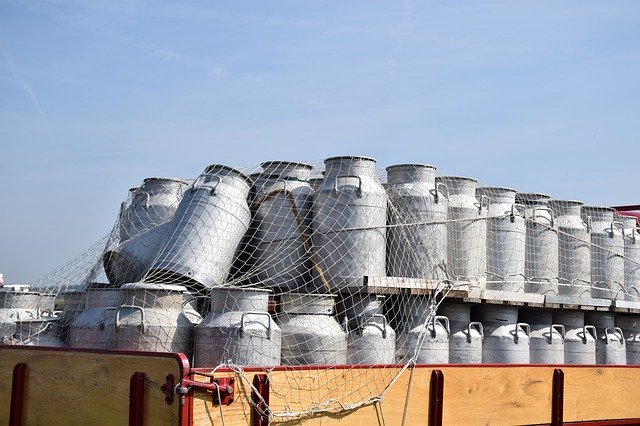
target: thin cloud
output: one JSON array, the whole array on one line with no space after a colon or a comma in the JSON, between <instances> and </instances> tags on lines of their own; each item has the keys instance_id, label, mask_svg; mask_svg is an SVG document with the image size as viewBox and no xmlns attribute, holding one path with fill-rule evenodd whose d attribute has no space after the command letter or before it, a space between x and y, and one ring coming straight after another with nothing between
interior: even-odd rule
<instances>
[{"instance_id":1,"label":"thin cloud","mask_svg":"<svg viewBox=\"0 0 640 426\"><path fill-rule=\"evenodd\" d=\"M37 113L42 116L44 113L41 107L40 103L34 90L30 83L18 73L13 62L2 47L0 47L5 65L7 66L10 71L12 76L19 87L21 87L30 99L33 106Z\"/></svg>"}]
</instances>

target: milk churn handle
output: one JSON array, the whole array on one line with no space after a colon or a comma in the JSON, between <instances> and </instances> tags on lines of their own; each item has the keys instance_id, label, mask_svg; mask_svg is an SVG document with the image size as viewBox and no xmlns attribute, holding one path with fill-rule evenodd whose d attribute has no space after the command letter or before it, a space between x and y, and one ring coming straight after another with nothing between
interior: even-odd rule
<instances>
[{"instance_id":1,"label":"milk churn handle","mask_svg":"<svg viewBox=\"0 0 640 426\"><path fill-rule=\"evenodd\" d=\"M141 332L144 333L146 332L145 317L145 313L143 308L139 306L131 305L122 305L116 309L115 320L115 327L119 329L121 325L120 322L120 313L122 309L129 309L138 310L141 315L141 325L140 323Z\"/></svg>"},{"instance_id":2,"label":"milk churn handle","mask_svg":"<svg viewBox=\"0 0 640 426\"><path fill-rule=\"evenodd\" d=\"M554 331L558 331L564 341L565 337L565 329L564 325L560 324L551 324L550 329L550 340L553 341L553 337Z\"/></svg>"},{"instance_id":3,"label":"milk churn handle","mask_svg":"<svg viewBox=\"0 0 640 426\"><path fill-rule=\"evenodd\" d=\"M610 235L611 238L614 238L615 228L619 228L622 232L624 236L624 226L623 222L614 220L614 221L611 222Z\"/></svg>"},{"instance_id":4,"label":"milk churn handle","mask_svg":"<svg viewBox=\"0 0 640 426\"><path fill-rule=\"evenodd\" d=\"M450 326L448 317L435 315L432 320L434 333L435 331L435 326L436 322L439 322L445 329L448 335L450 335Z\"/></svg>"},{"instance_id":5,"label":"milk churn handle","mask_svg":"<svg viewBox=\"0 0 640 426\"><path fill-rule=\"evenodd\" d=\"M530 335L530 325L526 323L522 323L518 322L517 324L516 322L515 337L515 342L517 343L519 339L518 332L519 329L523 329L522 330L528 338Z\"/></svg>"},{"instance_id":6,"label":"milk churn handle","mask_svg":"<svg viewBox=\"0 0 640 426\"><path fill-rule=\"evenodd\" d=\"M583 340L584 341L586 342L587 338L587 332L588 330L592 330L592 332L590 333L595 340L597 337L597 331L595 327L596 326L588 325L584 325L583 328L584 335Z\"/></svg>"},{"instance_id":7,"label":"milk churn handle","mask_svg":"<svg viewBox=\"0 0 640 426\"><path fill-rule=\"evenodd\" d=\"M634 227L632 232L633 240L634 245L636 242L636 234L639 233L640 233L640 228L639 226L635 226L637 227Z\"/></svg>"},{"instance_id":8,"label":"milk churn handle","mask_svg":"<svg viewBox=\"0 0 640 426\"><path fill-rule=\"evenodd\" d=\"M197 190L200 186L199 184L203 177L203 175L199 175L195 180L191 188L191 192ZM222 178L219 176L212 176L213 179L214 177L217 181L215 185L210 191L210 195L214 195L218 185L222 182Z\"/></svg>"},{"instance_id":9,"label":"milk churn handle","mask_svg":"<svg viewBox=\"0 0 640 426\"><path fill-rule=\"evenodd\" d=\"M510 218L512 223L515 222L515 217L518 213L519 214L524 218L526 219L526 207L521 204L515 203L511 205ZM522 208L522 211L518 210Z\"/></svg>"},{"instance_id":10,"label":"milk churn handle","mask_svg":"<svg viewBox=\"0 0 640 426\"><path fill-rule=\"evenodd\" d=\"M481 195L479 202L478 213L479 215L482 211L483 205L485 204L484 200L486 200L486 205L488 209L488 207L490 202L490 198L486 195L485 194Z\"/></svg>"},{"instance_id":11,"label":"milk churn handle","mask_svg":"<svg viewBox=\"0 0 640 426\"><path fill-rule=\"evenodd\" d=\"M362 180L360 176L351 174L346 174L342 175L337 175L334 181L334 187L333 189L334 193L340 192L338 190L338 181L339 179L350 178L354 178L358 179L358 191L357 189L358 198L362 198Z\"/></svg>"},{"instance_id":12,"label":"milk churn handle","mask_svg":"<svg viewBox=\"0 0 640 426\"><path fill-rule=\"evenodd\" d=\"M284 186L284 191L287 192L288 192L288 186L287 188L288 182L286 179L282 178L278 178L275 183L282 182Z\"/></svg>"},{"instance_id":13,"label":"milk churn handle","mask_svg":"<svg viewBox=\"0 0 640 426\"><path fill-rule=\"evenodd\" d=\"M41 318L46 312L46 317L51 317L53 316L53 312L48 308L43 308L45 309L40 310L40 314Z\"/></svg>"},{"instance_id":14,"label":"milk churn handle","mask_svg":"<svg viewBox=\"0 0 640 426\"><path fill-rule=\"evenodd\" d=\"M544 206L533 207L532 215L531 219L535 221L537 217L538 217L536 213L538 210L542 211L546 211L549 213L550 219L550 224L553 228L554 224L554 216L553 211L550 207Z\"/></svg>"},{"instance_id":15,"label":"milk churn handle","mask_svg":"<svg viewBox=\"0 0 640 426\"><path fill-rule=\"evenodd\" d=\"M99 329L102 330L104 330L105 326L105 313L108 311L114 311L118 308L112 307L107 307L102 310L100 317Z\"/></svg>"},{"instance_id":16,"label":"milk churn handle","mask_svg":"<svg viewBox=\"0 0 640 426\"><path fill-rule=\"evenodd\" d=\"M271 339L272 321L271 315L267 312L253 311L247 311L242 313L241 317L240 326L239 333L240 331L240 337L244 337L245 319L248 315L261 316L269 318L268 319L267 334L267 339Z\"/></svg>"},{"instance_id":17,"label":"milk churn handle","mask_svg":"<svg viewBox=\"0 0 640 426\"><path fill-rule=\"evenodd\" d=\"M435 203L438 203L439 201L440 192L442 192L445 198L449 200L449 192L448 188L445 183L439 182L437 184L436 182L436 187L434 193L434 199ZM444 191L443 191L439 188L444 188Z\"/></svg>"},{"instance_id":18,"label":"milk churn handle","mask_svg":"<svg viewBox=\"0 0 640 426\"><path fill-rule=\"evenodd\" d=\"M468 324L468 334L467 338L468 342L471 342L471 332L472 328L477 328L475 329L480 333L482 341L484 338L484 334L483 327L482 323L475 321L473 321Z\"/></svg>"},{"instance_id":19,"label":"milk churn handle","mask_svg":"<svg viewBox=\"0 0 640 426\"><path fill-rule=\"evenodd\" d=\"M383 339L386 339L387 335L387 331L386 330L387 326L387 322L386 317L382 314L374 314L373 313L372 318L381 318L382 322L382 335Z\"/></svg>"},{"instance_id":20,"label":"milk churn handle","mask_svg":"<svg viewBox=\"0 0 640 426\"><path fill-rule=\"evenodd\" d=\"M615 340L609 338L610 335L614 335L619 334L619 341L622 343L624 340L624 335L622 331L619 327L606 327L605 330L605 341L607 345L609 342Z\"/></svg>"}]
</instances>

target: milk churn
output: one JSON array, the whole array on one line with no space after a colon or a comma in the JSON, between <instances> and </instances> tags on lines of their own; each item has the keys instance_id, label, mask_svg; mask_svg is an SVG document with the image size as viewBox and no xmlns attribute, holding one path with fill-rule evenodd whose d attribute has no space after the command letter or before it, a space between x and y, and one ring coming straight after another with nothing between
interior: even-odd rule
<instances>
[{"instance_id":1,"label":"milk churn","mask_svg":"<svg viewBox=\"0 0 640 426\"><path fill-rule=\"evenodd\" d=\"M346 321L348 325L347 364L389 364L395 361L396 332L388 324L382 310L383 296L379 296L364 294L353 294L343 300L345 311Z\"/></svg>"},{"instance_id":2,"label":"milk churn","mask_svg":"<svg viewBox=\"0 0 640 426\"><path fill-rule=\"evenodd\" d=\"M626 292L626 299L630 301L640 301L640 228L637 226L636 217L624 216L621 219L623 223L624 237L624 284Z\"/></svg>"},{"instance_id":3,"label":"milk churn","mask_svg":"<svg viewBox=\"0 0 640 426\"><path fill-rule=\"evenodd\" d=\"M434 166L415 164L401 164L387 167L387 193L389 198L388 213L388 222L390 226L387 236L387 272L389 276L400 277L427 278L441 280L446 278L447 244L447 229L446 224L448 209L448 194L445 184L439 183L436 190L435 176L436 170Z\"/></svg>"},{"instance_id":4,"label":"milk churn","mask_svg":"<svg viewBox=\"0 0 640 426\"><path fill-rule=\"evenodd\" d=\"M250 173L249 178L252 183L249 194L248 199L248 203L250 207L254 204L259 193L263 193L265 183L267 182L267 175L263 172Z\"/></svg>"},{"instance_id":5,"label":"milk churn","mask_svg":"<svg viewBox=\"0 0 640 426\"><path fill-rule=\"evenodd\" d=\"M313 225L314 230L313 239L315 250L314 256L330 286L334 288L341 288L349 284L351 280L369 276L377 277L386 276L386 230L387 196L376 175L376 161L370 158L341 156L325 159L325 175L322 187L315 195Z\"/></svg>"},{"instance_id":6,"label":"milk churn","mask_svg":"<svg viewBox=\"0 0 640 426\"><path fill-rule=\"evenodd\" d=\"M470 305L462 303L442 303L438 309L438 313L448 318L450 325L449 352L449 363L472 364L477 364L482 363L482 346L484 335L484 330L481 323L471 321L470 316Z\"/></svg>"},{"instance_id":7,"label":"milk churn","mask_svg":"<svg viewBox=\"0 0 640 426\"><path fill-rule=\"evenodd\" d=\"M60 320L61 336L62 340L67 341L70 328L74 320L81 314L85 307L84 289L79 291L67 291L62 294L63 298L63 309L60 315Z\"/></svg>"},{"instance_id":8,"label":"milk churn","mask_svg":"<svg viewBox=\"0 0 640 426\"><path fill-rule=\"evenodd\" d=\"M640 365L640 316L636 315L622 315L618 314L615 319L615 323L623 332L626 343L626 365Z\"/></svg>"},{"instance_id":9,"label":"milk churn","mask_svg":"<svg viewBox=\"0 0 640 426\"><path fill-rule=\"evenodd\" d=\"M615 314L608 312L585 312L585 321L594 325L597 331L596 348L596 364L621 365L626 365L626 344L623 332L620 328L616 326Z\"/></svg>"},{"instance_id":10,"label":"milk churn","mask_svg":"<svg viewBox=\"0 0 640 426\"><path fill-rule=\"evenodd\" d=\"M120 286L126 283L136 282L143 278L149 269L172 229L171 223L169 222L150 229L120 244L112 249L105 252L103 256L103 261L104 269L110 283L116 286Z\"/></svg>"},{"instance_id":11,"label":"milk churn","mask_svg":"<svg viewBox=\"0 0 640 426\"><path fill-rule=\"evenodd\" d=\"M483 352L482 363L513 364L528 364L530 360L530 325L518 321L518 308L513 306L491 305L477 305L472 312L472 318L482 323L484 330Z\"/></svg>"},{"instance_id":12,"label":"milk churn","mask_svg":"<svg viewBox=\"0 0 640 426\"><path fill-rule=\"evenodd\" d=\"M552 313L552 317L553 323L563 325L565 329L564 344L564 363L576 365L590 365L596 363L596 343L597 333L594 325L585 325L584 312L579 311L557 310Z\"/></svg>"},{"instance_id":13,"label":"milk churn","mask_svg":"<svg viewBox=\"0 0 640 426\"><path fill-rule=\"evenodd\" d=\"M525 280L525 248L526 232L525 209L523 205L516 204L515 199L516 191L508 188L488 187L481 187L476 189L476 198L481 199L488 199L487 236L487 279L486 288L490 290L496 290L512 292L524 292Z\"/></svg>"},{"instance_id":14,"label":"milk churn","mask_svg":"<svg viewBox=\"0 0 640 426\"><path fill-rule=\"evenodd\" d=\"M53 311L53 301L50 303L43 302L49 302L49 298L43 298L42 293L30 291L28 286L5 286L0 289L0 314L2 319L0 321L0 339L4 336L11 336L15 331L15 322L22 320L35 319L39 318L41 310L46 308Z\"/></svg>"},{"instance_id":15,"label":"milk churn","mask_svg":"<svg viewBox=\"0 0 640 426\"><path fill-rule=\"evenodd\" d=\"M185 193L171 222L171 232L144 281L169 284L182 283L198 290L222 284L228 276L237 249L249 226L250 214L247 199L251 183L248 177L237 170L223 165L209 165Z\"/></svg>"},{"instance_id":16,"label":"milk churn","mask_svg":"<svg viewBox=\"0 0 640 426\"><path fill-rule=\"evenodd\" d=\"M553 321L553 311L549 310L520 310L519 315L519 321L529 324L531 328L530 339L530 362L533 364L564 364L565 352L564 342L565 336L565 327L561 324L555 324Z\"/></svg>"},{"instance_id":17,"label":"milk churn","mask_svg":"<svg viewBox=\"0 0 640 426\"><path fill-rule=\"evenodd\" d=\"M347 335L340 325L332 315L334 307L334 296L326 294L292 293L281 294L281 301L282 313L275 317L282 331L282 365L330 365L345 364L347 360Z\"/></svg>"},{"instance_id":18,"label":"milk churn","mask_svg":"<svg viewBox=\"0 0 640 426\"><path fill-rule=\"evenodd\" d=\"M37 319L33 319L21 320L16 322L16 330L13 336L13 340L18 344L30 346L65 347L65 343L60 338L60 328L59 317L52 314L43 316Z\"/></svg>"},{"instance_id":19,"label":"milk churn","mask_svg":"<svg viewBox=\"0 0 640 426\"><path fill-rule=\"evenodd\" d=\"M129 203L122 209L118 230L121 243L148 230L171 220L188 185L187 181L179 179L151 177L144 179L143 184L133 192Z\"/></svg>"},{"instance_id":20,"label":"milk churn","mask_svg":"<svg viewBox=\"0 0 640 426\"><path fill-rule=\"evenodd\" d=\"M550 200L549 204L552 209L558 228L558 243L559 283L558 294L566 296L576 297L585 296L589 298L591 289L591 256L590 233L586 223L580 217L582 202L566 200Z\"/></svg>"},{"instance_id":21,"label":"milk churn","mask_svg":"<svg viewBox=\"0 0 640 426\"><path fill-rule=\"evenodd\" d=\"M121 294L120 289L116 289L100 287L88 288L84 293L83 300L84 310L74 319L69 328L68 341L69 346L74 348L97 349L108 349L107 343L113 330L107 328L107 324L113 323L116 308L121 304Z\"/></svg>"},{"instance_id":22,"label":"milk churn","mask_svg":"<svg viewBox=\"0 0 640 426\"><path fill-rule=\"evenodd\" d=\"M284 291L295 291L302 288L310 282L312 266L311 254L311 231L313 192L307 181L313 167L307 164L281 161L270 161L262 164L265 174L269 176L262 189L258 191L254 206L254 217L255 227L251 245L254 249L249 261L250 269L253 273L250 282L261 287L276 287Z\"/></svg>"},{"instance_id":23,"label":"milk churn","mask_svg":"<svg viewBox=\"0 0 640 426\"><path fill-rule=\"evenodd\" d=\"M225 363L231 363L241 365L273 366L280 364L282 332L268 312L268 306L269 290L248 288L214 287L211 291L211 311L199 325L195 327L194 365L198 367L203 366L212 367Z\"/></svg>"},{"instance_id":24,"label":"milk churn","mask_svg":"<svg viewBox=\"0 0 640 426\"><path fill-rule=\"evenodd\" d=\"M192 347L193 325L182 309L183 295L186 290L184 286L141 283L131 283L122 286L123 296L123 304L116 308L113 321L106 326L114 330L108 342L109 349L155 351L180 352L190 356Z\"/></svg>"},{"instance_id":25,"label":"milk churn","mask_svg":"<svg viewBox=\"0 0 640 426\"><path fill-rule=\"evenodd\" d=\"M452 280L463 281L469 281L470 288L484 290L486 282L486 233L487 199L479 200L475 197L477 180L471 178L448 176L436 177L436 183L442 183L448 188L449 196L447 233L448 237L448 261L449 275Z\"/></svg>"},{"instance_id":26,"label":"milk churn","mask_svg":"<svg viewBox=\"0 0 640 426\"><path fill-rule=\"evenodd\" d=\"M552 210L549 206L549 196L545 194L533 193L517 193L516 202L525 206L526 228L525 261L525 275L526 279L525 288L526 293L558 295L558 277L559 273L558 258L558 236L557 227Z\"/></svg>"},{"instance_id":27,"label":"milk churn","mask_svg":"<svg viewBox=\"0 0 640 426\"><path fill-rule=\"evenodd\" d=\"M614 219L614 209L606 207L582 206L582 218L589 225L591 240L591 276L592 288L591 295L595 298L620 299L624 300L625 296L624 285L624 243L622 230L623 226L622 222Z\"/></svg>"},{"instance_id":28,"label":"milk churn","mask_svg":"<svg viewBox=\"0 0 640 426\"><path fill-rule=\"evenodd\" d=\"M410 296L406 303L402 307L404 311L400 313L401 321L397 345L398 362L405 363L414 358L416 363L433 364L449 363L449 347L450 325L447 317L433 313L430 304L430 298L426 296Z\"/></svg>"}]
</instances>

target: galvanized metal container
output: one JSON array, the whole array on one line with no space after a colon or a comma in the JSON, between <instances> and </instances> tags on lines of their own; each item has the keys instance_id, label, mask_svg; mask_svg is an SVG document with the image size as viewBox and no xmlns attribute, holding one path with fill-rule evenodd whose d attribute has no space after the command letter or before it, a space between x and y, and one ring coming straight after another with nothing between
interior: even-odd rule
<instances>
[{"instance_id":1,"label":"galvanized metal container","mask_svg":"<svg viewBox=\"0 0 640 426\"><path fill-rule=\"evenodd\" d=\"M128 240L152 228L167 222L173 218L179 203L188 186L187 181L180 179L152 177L143 180L142 185L133 191L129 200L122 209L118 227L118 234L121 242Z\"/></svg>"},{"instance_id":2,"label":"galvanized metal container","mask_svg":"<svg viewBox=\"0 0 640 426\"><path fill-rule=\"evenodd\" d=\"M249 226L250 214L247 199L251 183L250 179L239 171L223 165L214 164L207 167L183 196L171 225L172 230L144 281L148 282L172 284L180 283L197 290L223 284L229 274L236 251Z\"/></svg>"},{"instance_id":3,"label":"galvanized metal container","mask_svg":"<svg viewBox=\"0 0 640 426\"><path fill-rule=\"evenodd\" d=\"M194 367L212 367L225 363L232 363L238 365L272 366L280 364L282 332L268 312L269 290L248 288L214 287L211 291L211 311L199 325L195 327L194 348Z\"/></svg>"},{"instance_id":4,"label":"galvanized metal container","mask_svg":"<svg viewBox=\"0 0 640 426\"><path fill-rule=\"evenodd\" d=\"M383 313L383 296L360 294L354 294L344 299L345 315L348 326L347 359L347 364L385 364L394 363L395 357L396 333L388 323Z\"/></svg>"},{"instance_id":5,"label":"galvanized metal container","mask_svg":"<svg viewBox=\"0 0 640 426\"><path fill-rule=\"evenodd\" d=\"M524 293L525 281L525 257L526 235L525 206L516 203L515 199L516 193L515 189L494 187L481 187L476 189L476 199L488 199L488 209L486 242L487 252L487 278L486 289L495 290Z\"/></svg>"},{"instance_id":6,"label":"galvanized metal container","mask_svg":"<svg viewBox=\"0 0 640 426\"><path fill-rule=\"evenodd\" d=\"M625 315L617 314L615 320L615 325L621 329L625 338L626 354L626 365L640 365L640 316L636 315Z\"/></svg>"},{"instance_id":7,"label":"galvanized metal container","mask_svg":"<svg viewBox=\"0 0 640 426\"><path fill-rule=\"evenodd\" d=\"M482 345L484 337L484 332L483 325L479 322L471 321L471 305L463 303L442 303L438 309L438 313L448 318L450 325L449 350L449 362L456 364L478 364L482 363Z\"/></svg>"},{"instance_id":8,"label":"galvanized metal container","mask_svg":"<svg viewBox=\"0 0 640 426\"><path fill-rule=\"evenodd\" d=\"M585 321L595 326L597 332L596 347L596 364L619 365L626 365L626 343L623 331L616 325L615 314L608 312L597 312L591 311L585 313Z\"/></svg>"},{"instance_id":9,"label":"galvanized metal container","mask_svg":"<svg viewBox=\"0 0 640 426\"><path fill-rule=\"evenodd\" d=\"M254 249L249 259L249 268L252 272L250 282L259 287L275 287L283 291L296 291L303 288L311 281L312 261L310 256L311 248L311 232L313 192L307 181L314 167L308 164L280 161L272 161L261 164L267 177L266 182L258 192L254 205L254 219L255 226L250 244Z\"/></svg>"},{"instance_id":10,"label":"galvanized metal container","mask_svg":"<svg viewBox=\"0 0 640 426\"><path fill-rule=\"evenodd\" d=\"M114 331L110 336L108 344L110 349L152 351L181 352L190 357L192 350L193 324L182 310L182 306L186 290L184 286L141 283L124 284L121 288L123 295L123 303L115 309L113 322L106 326Z\"/></svg>"},{"instance_id":11,"label":"galvanized metal container","mask_svg":"<svg viewBox=\"0 0 640 426\"><path fill-rule=\"evenodd\" d=\"M328 158L324 162L326 168L322 188L315 195L313 211L313 242L315 250L315 258L329 284L332 289L342 289L353 280L366 276L386 276L386 230L387 196L376 175L376 162L373 158L341 156Z\"/></svg>"},{"instance_id":12,"label":"galvanized metal container","mask_svg":"<svg viewBox=\"0 0 640 426\"><path fill-rule=\"evenodd\" d=\"M585 321L584 312L579 311L559 310L553 311L553 323L563 325L565 329L564 344L564 363L574 365L591 365L596 363L596 345L597 333L594 325L585 325Z\"/></svg>"},{"instance_id":13,"label":"galvanized metal container","mask_svg":"<svg viewBox=\"0 0 640 426\"><path fill-rule=\"evenodd\" d=\"M615 299L624 300L625 296L624 279L624 254L623 223L614 218L615 209L607 207L582 206L582 218L590 227L591 247L591 267L592 297L597 298Z\"/></svg>"},{"instance_id":14,"label":"galvanized metal container","mask_svg":"<svg viewBox=\"0 0 640 426\"><path fill-rule=\"evenodd\" d=\"M472 319L482 323L484 330L483 352L482 363L509 364L528 364L530 360L530 325L518 321L518 308L512 306L490 305L476 305L472 310Z\"/></svg>"},{"instance_id":15,"label":"galvanized metal container","mask_svg":"<svg viewBox=\"0 0 640 426\"><path fill-rule=\"evenodd\" d=\"M637 225L637 218L629 216L622 216L621 221L623 222L624 242L624 284L626 296L625 298L630 301L640 301L640 229Z\"/></svg>"},{"instance_id":16,"label":"galvanized metal container","mask_svg":"<svg viewBox=\"0 0 640 426\"><path fill-rule=\"evenodd\" d=\"M10 336L16 331L15 322L34 319L38 319L43 311L53 312L55 295L38 292L30 291L29 286L17 285L19 286L5 286L0 289L0 314L3 318L0 322L0 338L6 336Z\"/></svg>"},{"instance_id":17,"label":"galvanized metal container","mask_svg":"<svg viewBox=\"0 0 640 426\"><path fill-rule=\"evenodd\" d=\"M591 256L590 233L586 223L582 219L580 215L583 203L579 201L563 200L550 200L549 205L553 212L558 228L558 242L559 284L558 293L565 296L576 297L591 296Z\"/></svg>"},{"instance_id":18,"label":"galvanized metal container","mask_svg":"<svg viewBox=\"0 0 640 426\"><path fill-rule=\"evenodd\" d=\"M105 252L103 256L103 264L106 275L111 285L120 286L127 283L137 282L143 278L156 258L159 252L172 230L172 223L168 222L148 230Z\"/></svg>"},{"instance_id":19,"label":"galvanized metal container","mask_svg":"<svg viewBox=\"0 0 640 426\"><path fill-rule=\"evenodd\" d=\"M84 290L80 290L76 291L67 291L62 294L63 298L63 309L59 319L61 331L60 337L64 342L68 341L68 336L71 325L76 318L82 313L85 308Z\"/></svg>"},{"instance_id":20,"label":"galvanized metal container","mask_svg":"<svg viewBox=\"0 0 640 426\"><path fill-rule=\"evenodd\" d=\"M558 295L559 258L558 249L559 242L557 226L553 212L549 205L549 195L537 193L517 193L516 202L525 206L526 229L525 260L525 275L526 279L525 288L525 293Z\"/></svg>"},{"instance_id":21,"label":"galvanized metal container","mask_svg":"<svg viewBox=\"0 0 640 426\"><path fill-rule=\"evenodd\" d=\"M119 289L95 287L87 289L84 293L82 303L84 307L83 311L74 319L69 328L68 338L67 342L69 346L74 348L95 349L108 349L108 343L110 335L114 331L106 326L114 322L116 308L121 304L122 295Z\"/></svg>"},{"instance_id":22,"label":"galvanized metal container","mask_svg":"<svg viewBox=\"0 0 640 426\"><path fill-rule=\"evenodd\" d=\"M430 298L426 296L409 296L408 301L402 305L401 320L397 344L397 354L398 362L405 363L413 358L416 363L425 364L440 364L449 362L449 347L450 327L448 318L441 315L431 314Z\"/></svg>"},{"instance_id":23,"label":"galvanized metal container","mask_svg":"<svg viewBox=\"0 0 640 426\"><path fill-rule=\"evenodd\" d=\"M334 296L325 294L293 293L286 293L281 295L281 304L282 312L275 318L282 331L282 365L332 365L345 364L347 360L347 334L332 315L334 308Z\"/></svg>"},{"instance_id":24,"label":"galvanized metal container","mask_svg":"<svg viewBox=\"0 0 640 426\"><path fill-rule=\"evenodd\" d=\"M519 321L529 324L531 328L530 339L530 362L533 364L564 364L565 352L564 341L566 332L564 325L553 323L553 310L520 310L519 315Z\"/></svg>"},{"instance_id":25,"label":"galvanized metal container","mask_svg":"<svg viewBox=\"0 0 640 426\"><path fill-rule=\"evenodd\" d=\"M16 322L16 330L13 336L13 341L17 344L30 346L63 347L67 346L60 338L60 327L59 318L52 315L35 319L21 320Z\"/></svg>"},{"instance_id":26,"label":"galvanized metal container","mask_svg":"<svg viewBox=\"0 0 640 426\"><path fill-rule=\"evenodd\" d=\"M487 210L487 200L480 201L475 198L477 180L471 178L450 176L436 177L436 183L442 183L448 188L449 196L447 232L448 236L448 276L454 281L468 281L471 289L484 290L486 285L486 240L487 226L486 222Z\"/></svg>"},{"instance_id":27,"label":"galvanized metal container","mask_svg":"<svg viewBox=\"0 0 640 426\"><path fill-rule=\"evenodd\" d=\"M387 167L388 221L390 227L387 234L387 275L395 277L425 278L441 280L447 277L446 263L447 259L447 236L448 192L445 184L439 184L436 189L435 176L436 170L434 166L415 164L401 164Z\"/></svg>"}]
</instances>

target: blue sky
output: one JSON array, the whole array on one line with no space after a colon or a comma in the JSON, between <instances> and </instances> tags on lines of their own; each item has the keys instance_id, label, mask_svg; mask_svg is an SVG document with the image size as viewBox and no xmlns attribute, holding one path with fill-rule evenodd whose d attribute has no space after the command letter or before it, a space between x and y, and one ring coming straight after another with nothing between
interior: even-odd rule
<instances>
[{"instance_id":1,"label":"blue sky","mask_svg":"<svg viewBox=\"0 0 640 426\"><path fill-rule=\"evenodd\" d=\"M0 2L0 240L0 269L7 282L29 282L77 255L109 231L128 189L149 176L195 177L211 162L247 168L266 160L320 160L331 155L354 154L375 156L381 169L395 163L422 162L437 166L439 173L472 176L484 184L514 187L522 191L543 191L557 198L579 199L591 204L640 203L637 177L640 94L640 3L633 1L602 2L590 1L403 1L170 2L138 0L7 0Z\"/></svg>"}]
</instances>

